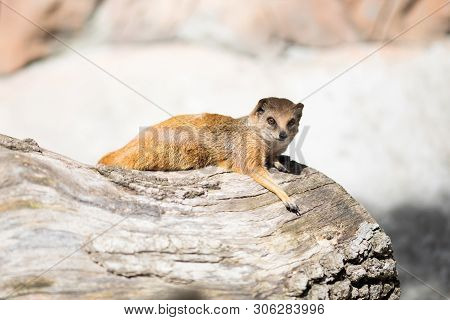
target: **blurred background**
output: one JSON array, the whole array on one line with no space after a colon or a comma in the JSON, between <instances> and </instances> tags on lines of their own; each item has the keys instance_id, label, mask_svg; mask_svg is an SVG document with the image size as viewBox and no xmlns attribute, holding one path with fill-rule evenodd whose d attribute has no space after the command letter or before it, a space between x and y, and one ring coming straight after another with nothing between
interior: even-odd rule
<instances>
[{"instance_id":1,"label":"blurred background","mask_svg":"<svg viewBox=\"0 0 450 320\"><path fill-rule=\"evenodd\" d=\"M0 133L19 138L32 137L43 147L92 165L106 152L121 146L138 133L140 127L154 124L175 114L211 112L239 117L249 113L260 98L271 96L285 97L305 104L302 135L288 152L293 158L323 172L338 182L368 209L392 238L404 299L444 299L450 295L450 93L450 4L443 0L165 0L0 0Z\"/></svg>"}]
</instances>

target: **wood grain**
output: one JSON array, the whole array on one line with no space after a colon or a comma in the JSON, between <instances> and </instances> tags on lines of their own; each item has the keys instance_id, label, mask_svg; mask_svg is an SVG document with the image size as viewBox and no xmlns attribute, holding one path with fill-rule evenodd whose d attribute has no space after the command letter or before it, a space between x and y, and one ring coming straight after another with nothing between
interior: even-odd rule
<instances>
[{"instance_id":1,"label":"wood grain","mask_svg":"<svg viewBox=\"0 0 450 320\"><path fill-rule=\"evenodd\" d=\"M245 176L210 167L200 170L176 172L149 172L131 171L102 166L89 166L40 148L32 139L19 140L0 134L0 299L196 299L399 299L400 291L390 239L366 210L339 185L318 171L285 159L292 173L282 173L271 170L273 176L302 209L300 218L288 212L278 198Z\"/></svg>"}]
</instances>

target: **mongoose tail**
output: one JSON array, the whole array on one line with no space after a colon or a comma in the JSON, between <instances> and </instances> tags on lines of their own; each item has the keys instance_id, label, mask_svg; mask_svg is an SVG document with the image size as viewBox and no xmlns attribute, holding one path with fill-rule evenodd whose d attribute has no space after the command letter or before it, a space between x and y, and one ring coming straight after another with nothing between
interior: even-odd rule
<instances>
[{"instance_id":1,"label":"mongoose tail","mask_svg":"<svg viewBox=\"0 0 450 320\"><path fill-rule=\"evenodd\" d=\"M111 166L114 165L114 152L109 152L101 158L98 162L100 164Z\"/></svg>"}]
</instances>

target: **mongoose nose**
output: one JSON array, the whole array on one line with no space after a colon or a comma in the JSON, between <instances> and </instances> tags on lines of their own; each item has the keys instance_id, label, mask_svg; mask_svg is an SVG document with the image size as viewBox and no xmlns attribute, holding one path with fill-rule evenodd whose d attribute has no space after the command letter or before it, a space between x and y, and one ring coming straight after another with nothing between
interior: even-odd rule
<instances>
[{"instance_id":1,"label":"mongoose nose","mask_svg":"<svg viewBox=\"0 0 450 320\"><path fill-rule=\"evenodd\" d=\"M279 134L279 139L284 140L287 138L287 133L285 131L281 131Z\"/></svg>"}]
</instances>

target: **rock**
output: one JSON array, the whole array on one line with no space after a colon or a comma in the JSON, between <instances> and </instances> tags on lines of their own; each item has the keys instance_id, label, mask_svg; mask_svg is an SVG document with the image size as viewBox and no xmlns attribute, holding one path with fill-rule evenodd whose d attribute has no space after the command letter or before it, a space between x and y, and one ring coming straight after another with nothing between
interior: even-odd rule
<instances>
[{"instance_id":1,"label":"rock","mask_svg":"<svg viewBox=\"0 0 450 320\"><path fill-rule=\"evenodd\" d=\"M303 214L299 217L287 211L277 197L245 176L226 172L212 167L201 170L174 172L139 172L101 166L88 166L43 149L32 139L18 140L0 134L0 298L59 299L160 299L189 296L194 298L215 299L241 298L276 299L298 298L302 299L399 298L399 284L391 249L375 258L373 241L384 233L371 216L340 186L314 169L296 164L300 172L290 173L270 172L299 205ZM349 259L344 253L350 250L357 255ZM357 248L358 243L363 246L363 251Z\"/></svg>"},{"instance_id":2,"label":"rock","mask_svg":"<svg viewBox=\"0 0 450 320\"><path fill-rule=\"evenodd\" d=\"M365 268L360 265L356 265L348 264L346 267L346 273L352 283L356 283L365 277L367 273L366 272Z\"/></svg>"},{"instance_id":3,"label":"rock","mask_svg":"<svg viewBox=\"0 0 450 320\"><path fill-rule=\"evenodd\" d=\"M384 40L393 37L442 5L442 1L438 0L427 1L423 0L415 1L403 0L395 2L371 0L355 1L321 0L283 0L282 4L269 0L230 1L214 0L165 0L108 0L100 10L97 26L101 25L107 38L117 41L154 41L178 38L217 44L237 50L256 54L292 44L306 46L332 46L351 42L373 40ZM406 33L404 39L427 41L446 34L450 17L448 10L440 10L430 20Z\"/></svg>"},{"instance_id":4,"label":"rock","mask_svg":"<svg viewBox=\"0 0 450 320\"><path fill-rule=\"evenodd\" d=\"M182 1L172 0L127 0L109 0L99 11L97 18L96 25L102 27L104 37L114 41L150 41L167 40L178 38L199 42L213 43L239 51L255 54L279 49L284 47L287 43L311 46L319 46L334 45L345 42L359 40L359 33L353 27L346 17L346 7L339 1L284 0L282 4L269 0L230 1L214 0L186 0Z\"/></svg>"},{"instance_id":5,"label":"rock","mask_svg":"<svg viewBox=\"0 0 450 320\"><path fill-rule=\"evenodd\" d=\"M55 52L57 48L55 40L36 26L37 25L60 37L72 35L81 29L89 17L93 16L92 27L84 36L98 41L105 40L115 42L145 42L168 41L176 39L212 44L255 55L270 53L277 53L290 45L313 46L332 46L370 40L386 40L393 37L413 25L425 16L443 4L441 0L395 1L364 0L360 1L316 0L283 0L281 4L270 0L227 1L219 0L104 0L102 5L95 11L100 0L71 1L67 0L48 0L31 2L24 0L7 0L2 7L2 28L0 28L0 74L13 71L34 60ZM428 41L447 35L450 18L450 11L444 9L439 11L430 19L404 34L400 40ZM32 21L34 25L11 10L9 6Z\"/></svg>"},{"instance_id":6,"label":"rock","mask_svg":"<svg viewBox=\"0 0 450 320\"><path fill-rule=\"evenodd\" d=\"M336 300L337 299L347 299L350 297L352 288L350 281L346 279L342 281L338 281L331 286L330 291L330 299Z\"/></svg>"},{"instance_id":7,"label":"rock","mask_svg":"<svg viewBox=\"0 0 450 320\"><path fill-rule=\"evenodd\" d=\"M381 297L383 298L387 297L390 292L391 292L394 287L394 286L389 283L385 283L382 288Z\"/></svg>"},{"instance_id":8,"label":"rock","mask_svg":"<svg viewBox=\"0 0 450 320\"><path fill-rule=\"evenodd\" d=\"M308 284L308 282L310 279L308 276L303 273L296 273L289 278L288 282L288 286L287 286L289 290L286 295L293 296L299 296L303 295L303 294L307 288Z\"/></svg>"},{"instance_id":9,"label":"rock","mask_svg":"<svg viewBox=\"0 0 450 320\"><path fill-rule=\"evenodd\" d=\"M389 237L386 234L382 233L378 233L373 236L373 250L375 254L379 255L383 255L385 256L390 254L391 246L391 241Z\"/></svg>"},{"instance_id":10,"label":"rock","mask_svg":"<svg viewBox=\"0 0 450 320\"><path fill-rule=\"evenodd\" d=\"M351 287L351 294L350 298L354 300L358 299L359 297L359 292L358 288L354 287Z\"/></svg>"},{"instance_id":11,"label":"rock","mask_svg":"<svg viewBox=\"0 0 450 320\"><path fill-rule=\"evenodd\" d=\"M307 299L316 300L325 300L329 298L329 290L330 290L329 286L328 286L324 284L314 284L309 291L308 296L307 294Z\"/></svg>"},{"instance_id":12,"label":"rock","mask_svg":"<svg viewBox=\"0 0 450 320\"><path fill-rule=\"evenodd\" d=\"M0 74L13 71L32 61L45 56L55 51L57 47L55 40L40 28L44 29L57 36L65 37L81 29L86 21L93 11L99 1L95 0L72 1L68 0L42 0L38 1L16 0L4 0L0 6L0 12L1 16L0 25Z\"/></svg>"},{"instance_id":13,"label":"rock","mask_svg":"<svg viewBox=\"0 0 450 320\"><path fill-rule=\"evenodd\" d=\"M327 254L322 258L320 262L322 267L323 267L325 275L330 276L332 276L338 274L344 267L344 257L341 253L337 253L333 252Z\"/></svg>"},{"instance_id":14,"label":"rock","mask_svg":"<svg viewBox=\"0 0 450 320\"><path fill-rule=\"evenodd\" d=\"M363 300L369 299L369 286L368 284L364 284L360 289L359 287L358 294L358 298L361 299L365 299Z\"/></svg>"},{"instance_id":15,"label":"rock","mask_svg":"<svg viewBox=\"0 0 450 320\"><path fill-rule=\"evenodd\" d=\"M376 258L369 258L362 263L362 264L366 271L369 278L389 278L396 273L395 262L393 259L388 259L380 260Z\"/></svg>"},{"instance_id":16,"label":"rock","mask_svg":"<svg viewBox=\"0 0 450 320\"><path fill-rule=\"evenodd\" d=\"M380 299L380 295L382 290L382 285L376 284L372 284L374 285L370 285L369 289L369 293L370 299L374 300L375 299Z\"/></svg>"},{"instance_id":17,"label":"rock","mask_svg":"<svg viewBox=\"0 0 450 320\"><path fill-rule=\"evenodd\" d=\"M349 18L363 39L368 40L388 40L412 26L440 7L443 8L434 14L425 22L419 24L401 36L401 40L426 41L432 40L443 36L447 33L450 19L450 10L441 6L445 3L439 0L410 0L390 1L364 0L362 1L347 1L347 10Z\"/></svg>"}]
</instances>

